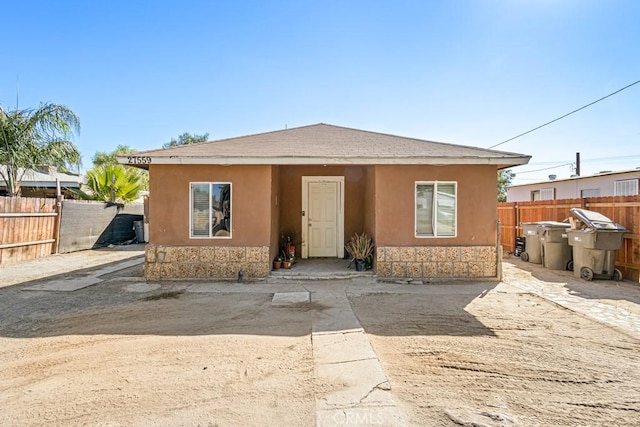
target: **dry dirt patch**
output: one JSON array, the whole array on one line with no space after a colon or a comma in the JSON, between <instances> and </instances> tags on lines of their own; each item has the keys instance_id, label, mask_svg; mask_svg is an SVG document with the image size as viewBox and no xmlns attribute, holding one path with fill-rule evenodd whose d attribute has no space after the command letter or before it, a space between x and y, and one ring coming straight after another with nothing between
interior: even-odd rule
<instances>
[{"instance_id":1,"label":"dry dirt patch","mask_svg":"<svg viewBox=\"0 0 640 427\"><path fill-rule=\"evenodd\" d=\"M146 298L150 296L172 293L174 289L159 289L149 294L132 294L136 299L78 312L69 310L55 316L51 309L36 322L27 322L23 328L16 322L0 323L0 425L292 425L312 425L314 421L313 362L310 341L310 312L270 307L271 294L197 294L177 292L170 298ZM87 297L101 298L100 288L95 288ZM52 294L41 293L39 298L51 298Z\"/></svg>"},{"instance_id":2,"label":"dry dirt patch","mask_svg":"<svg viewBox=\"0 0 640 427\"><path fill-rule=\"evenodd\" d=\"M443 295L439 286L433 286L434 292L422 294L384 294L352 295L351 302L392 384L394 395L398 397L412 425L453 425L457 422L479 422L483 425L556 425L637 425L640 418L640 343L618 331L570 312L535 296L517 293L503 284L486 293L479 286L445 285L454 287Z\"/></svg>"}]
</instances>

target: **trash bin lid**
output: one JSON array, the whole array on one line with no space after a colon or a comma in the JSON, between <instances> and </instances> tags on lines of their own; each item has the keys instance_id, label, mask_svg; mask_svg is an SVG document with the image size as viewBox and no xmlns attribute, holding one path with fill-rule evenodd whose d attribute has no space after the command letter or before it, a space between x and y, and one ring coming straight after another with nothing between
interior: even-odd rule
<instances>
[{"instance_id":1,"label":"trash bin lid","mask_svg":"<svg viewBox=\"0 0 640 427\"><path fill-rule=\"evenodd\" d=\"M542 226L557 227L570 227L569 223L553 221L539 221L537 222L521 222L521 225Z\"/></svg>"},{"instance_id":2,"label":"trash bin lid","mask_svg":"<svg viewBox=\"0 0 640 427\"><path fill-rule=\"evenodd\" d=\"M551 228L566 228L571 227L569 223L553 221L543 221L538 223L538 226L542 227Z\"/></svg>"},{"instance_id":3,"label":"trash bin lid","mask_svg":"<svg viewBox=\"0 0 640 427\"><path fill-rule=\"evenodd\" d=\"M605 216L597 212L591 211L584 209L575 208L571 208L570 211L574 215L588 226L596 230L600 230L627 231L625 227L619 224L614 222Z\"/></svg>"}]
</instances>

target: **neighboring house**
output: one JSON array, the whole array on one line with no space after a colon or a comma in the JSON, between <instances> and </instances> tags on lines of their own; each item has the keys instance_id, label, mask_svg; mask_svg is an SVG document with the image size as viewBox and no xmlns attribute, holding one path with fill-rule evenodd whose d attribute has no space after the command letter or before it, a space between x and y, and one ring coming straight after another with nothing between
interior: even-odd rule
<instances>
[{"instance_id":1,"label":"neighboring house","mask_svg":"<svg viewBox=\"0 0 640 427\"><path fill-rule=\"evenodd\" d=\"M609 171L587 176L577 176L560 180L551 179L547 181L535 183L510 186L507 190L507 202L548 200L609 196L623 196L640 194L640 169L613 172Z\"/></svg>"},{"instance_id":2,"label":"neighboring house","mask_svg":"<svg viewBox=\"0 0 640 427\"><path fill-rule=\"evenodd\" d=\"M21 197L56 198L56 179L60 181L61 193L67 198L77 198L70 190L77 190L84 182L84 177L78 175L58 172L56 166L42 166L35 170L19 168L18 177L21 177ZM2 165L0 168L0 196L6 196L8 193L5 181L1 178L6 175L6 166Z\"/></svg>"},{"instance_id":3,"label":"neighboring house","mask_svg":"<svg viewBox=\"0 0 640 427\"><path fill-rule=\"evenodd\" d=\"M367 232L376 244L375 269L378 277L497 277L497 170L527 163L531 157L525 155L428 141L322 124L313 125L198 144L143 152L117 157L120 163L148 169L150 174L150 243L147 247L145 272L147 279L197 277L236 278L241 268L247 277L269 276L272 261L278 252L283 231L293 230L297 237L297 257L345 257L344 244L354 233Z\"/></svg>"}]
</instances>

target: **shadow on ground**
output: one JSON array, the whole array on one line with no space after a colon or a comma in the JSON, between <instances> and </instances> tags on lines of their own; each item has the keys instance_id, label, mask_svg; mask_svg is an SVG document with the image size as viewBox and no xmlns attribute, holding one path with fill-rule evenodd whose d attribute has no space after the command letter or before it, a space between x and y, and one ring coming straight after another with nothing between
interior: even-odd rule
<instances>
[{"instance_id":1,"label":"shadow on ground","mask_svg":"<svg viewBox=\"0 0 640 427\"><path fill-rule=\"evenodd\" d=\"M331 307L321 305L307 304L279 307L270 303L276 289L291 289L291 284L273 285L244 285L229 283L229 292L224 291L226 285L217 284L215 292L189 292L193 282L172 282L150 283L128 278L115 277L110 280L72 292L20 291L24 285L0 289L0 336L19 338L47 337L71 335L144 335L183 336L225 334L292 336L306 335L310 333L313 318ZM493 333L465 309L474 300L482 297L498 284L492 282L430 285L400 285L377 283L373 280L361 280L347 286L350 302L357 317L367 332L394 335L492 335ZM309 285L313 292L339 292L344 295L344 285L333 281ZM197 284L198 289L207 283Z\"/></svg>"},{"instance_id":2,"label":"shadow on ground","mask_svg":"<svg viewBox=\"0 0 640 427\"><path fill-rule=\"evenodd\" d=\"M404 286L420 292L400 293L351 294L349 298L354 311L364 329L368 333L382 336L386 335L395 336L424 335L429 336L440 335L463 336L475 336L480 335L495 336L493 332L465 309L475 300L483 297L498 285L494 282L483 282L481 283L452 283L421 286L409 285Z\"/></svg>"},{"instance_id":3,"label":"shadow on ground","mask_svg":"<svg viewBox=\"0 0 640 427\"><path fill-rule=\"evenodd\" d=\"M69 335L149 335L182 336L225 334L270 335L299 336L309 334L311 329L311 311L303 307L279 308L271 306L272 294L204 294L188 293L174 287L143 294L123 291L121 285L104 283L72 293L46 292L29 292L26 298L17 298L8 308L4 297L0 317L0 335L15 338L50 337ZM105 288L111 288L109 292L105 292Z\"/></svg>"}]
</instances>

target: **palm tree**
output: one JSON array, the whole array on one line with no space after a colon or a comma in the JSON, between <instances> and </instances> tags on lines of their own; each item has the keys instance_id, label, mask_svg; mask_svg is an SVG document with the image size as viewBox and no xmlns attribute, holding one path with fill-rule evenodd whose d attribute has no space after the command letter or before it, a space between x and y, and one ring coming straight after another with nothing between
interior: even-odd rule
<instances>
[{"instance_id":1,"label":"palm tree","mask_svg":"<svg viewBox=\"0 0 640 427\"><path fill-rule=\"evenodd\" d=\"M134 201L139 197L139 193L141 189L141 181L140 176L134 169L126 169L121 165L116 165L110 164L103 166L94 168L87 173L89 192L85 192L80 190L74 192L81 198L87 200L96 200L114 203L120 203L125 204Z\"/></svg>"},{"instance_id":2,"label":"palm tree","mask_svg":"<svg viewBox=\"0 0 640 427\"><path fill-rule=\"evenodd\" d=\"M67 106L50 103L43 103L38 109L15 110L9 111L0 106L0 164L6 165L6 169L0 171L0 177L4 180L9 196L16 196L20 194L20 184L24 173L28 170L33 170L40 165L68 165L80 163L80 153L76 146L70 141L74 131L79 134L80 126L79 118Z\"/></svg>"}]
</instances>

